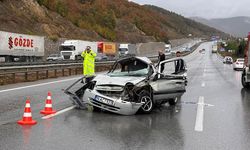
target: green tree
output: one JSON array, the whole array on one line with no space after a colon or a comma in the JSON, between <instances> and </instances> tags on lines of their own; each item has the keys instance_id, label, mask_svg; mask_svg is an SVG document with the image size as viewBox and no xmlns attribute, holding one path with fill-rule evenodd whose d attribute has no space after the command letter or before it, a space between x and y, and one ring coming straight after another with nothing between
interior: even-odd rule
<instances>
[{"instance_id":1,"label":"green tree","mask_svg":"<svg viewBox=\"0 0 250 150\"><path fill-rule=\"evenodd\" d=\"M68 13L68 12L67 8L63 2L59 1L57 1L56 6L56 10L61 16L66 17Z\"/></svg>"}]
</instances>

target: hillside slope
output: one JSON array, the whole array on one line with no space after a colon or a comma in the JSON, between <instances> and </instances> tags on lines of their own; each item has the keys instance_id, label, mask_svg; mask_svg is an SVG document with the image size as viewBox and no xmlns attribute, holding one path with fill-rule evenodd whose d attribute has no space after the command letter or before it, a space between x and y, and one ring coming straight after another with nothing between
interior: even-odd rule
<instances>
[{"instance_id":1,"label":"hillside slope","mask_svg":"<svg viewBox=\"0 0 250 150\"><path fill-rule=\"evenodd\" d=\"M99 35L92 31L87 30L78 28L69 21L65 19L58 14L52 11L50 11L39 5L36 1L30 0L0 0L0 30L22 33L31 34L43 35L48 36L51 38L64 37L72 38L91 39L103 39Z\"/></svg>"},{"instance_id":2,"label":"hillside slope","mask_svg":"<svg viewBox=\"0 0 250 150\"><path fill-rule=\"evenodd\" d=\"M53 39L60 37L89 40L106 40L122 42L138 42L161 41L167 42L170 39L182 38L187 37L188 34L192 34L199 37L204 36L210 36L215 34L220 35L225 35L222 32L195 22L176 14L157 7L149 6L142 6L126 0L46 0L0 0L0 30L21 33L43 35L48 36Z\"/></svg>"},{"instance_id":3,"label":"hillside slope","mask_svg":"<svg viewBox=\"0 0 250 150\"><path fill-rule=\"evenodd\" d=\"M213 27L217 29L225 32L237 37L245 37L248 33L250 30L250 17L246 17L242 16L242 17L222 18L214 19L206 19L198 17L194 17L190 18L196 21L199 22L200 22L209 26Z\"/></svg>"}]
</instances>

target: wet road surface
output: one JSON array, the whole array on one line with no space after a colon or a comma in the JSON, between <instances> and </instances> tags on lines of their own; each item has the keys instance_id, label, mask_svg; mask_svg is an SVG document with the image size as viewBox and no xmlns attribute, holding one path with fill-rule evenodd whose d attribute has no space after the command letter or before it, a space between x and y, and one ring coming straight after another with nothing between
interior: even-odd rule
<instances>
[{"instance_id":1,"label":"wet road surface","mask_svg":"<svg viewBox=\"0 0 250 150\"><path fill-rule=\"evenodd\" d=\"M93 112L85 110L72 109L50 119L42 119L39 113L44 106L44 102L48 91L52 91L53 107L58 110L70 107L71 103L62 91L79 76L55 79L60 82L52 83L56 80L53 79L31 83L25 83L0 87L0 149L20 150L33 149L39 150L50 149L58 150L81 149L125 150L150 150L155 149L164 150L168 149L175 150L218 150L223 149L233 150L237 149L246 150L250 148L250 91L243 89L240 82L241 78L241 71L233 71L232 66L223 64L220 56L211 53L211 43L204 43L197 50L204 48L207 50L205 54L201 54L197 51L186 57L185 58L188 68L188 81L187 91L183 96L180 103L176 106L172 106L164 105L160 108L156 108L151 114L145 115L122 116L105 112ZM23 127L16 124L17 120L22 118L25 100L28 95L31 100L32 114L34 119L38 121L37 125L30 127ZM38 85L19 89L9 90L5 90L31 85Z\"/></svg>"}]
</instances>

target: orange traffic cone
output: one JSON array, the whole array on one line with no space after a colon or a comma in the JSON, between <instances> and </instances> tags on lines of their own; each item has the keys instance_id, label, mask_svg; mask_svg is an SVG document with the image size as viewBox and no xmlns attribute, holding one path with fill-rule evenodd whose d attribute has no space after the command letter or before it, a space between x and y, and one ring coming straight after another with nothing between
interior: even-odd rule
<instances>
[{"instance_id":1,"label":"orange traffic cone","mask_svg":"<svg viewBox=\"0 0 250 150\"><path fill-rule=\"evenodd\" d=\"M40 111L41 114L47 115L56 113L56 111L52 109L52 101L51 94L52 93L48 92L48 96L47 97L45 106L44 110Z\"/></svg>"},{"instance_id":2,"label":"orange traffic cone","mask_svg":"<svg viewBox=\"0 0 250 150\"><path fill-rule=\"evenodd\" d=\"M25 111L24 109L23 119L18 121L17 123L21 125L33 125L37 123L35 120L32 120L32 115L30 105L30 100L26 100Z\"/></svg>"}]
</instances>

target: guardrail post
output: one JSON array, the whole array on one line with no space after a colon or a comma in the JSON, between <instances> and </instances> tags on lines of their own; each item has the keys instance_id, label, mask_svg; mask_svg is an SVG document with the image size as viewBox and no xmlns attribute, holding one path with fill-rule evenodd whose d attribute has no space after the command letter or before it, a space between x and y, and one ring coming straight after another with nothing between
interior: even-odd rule
<instances>
[{"instance_id":1,"label":"guardrail post","mask_svg":"<svg viewBox=\"0 0 250 150\"><path fill-rule=\"evenodd\" d=\"M39 71L36 71L36 80L39 80Z\"/></svg>"},{"instance_id":2,"label":"guardrail post","mask_svg":"<svg viewBox=\"0 0 250 150\"><path fill-rule=\"evenodd\" d=\"M64 69L62 69L62 75L64 78L65 73L64 75Z\"/></svg>"},{"instance_id":3,"label":"guardrail post","mask_svg":"<svg viewBox=\"0 0 250 150\"><path fill-rule=\"evenodd\" d=\"M55 69L54 72L54 76L57 77L57 69Z\"/></svg>"},{"instance_id":4,"label":"guardrail post","mask_svg":"<svg viewBox=\"0 0 250 150\"><path fill-rule=\"evenodd\" d=\"M14 72L12 76L13 80L12 79L13 83L16 83L15 76L16 78L16 74Z\"/></svg>"},{"instance_id":5,"label":"guardrail post","mask_svg":"<svg viewBox=\"0 0 250 150\"><path fill-rule=\"evenodd\" d=\"M69 76L71 76L71 70L73 69L69 68Z\"/></svg>"},{"instance_id":6,"label":"guardrail post","mask_svg":"<svg viewBox=\"0 0 250 150\"><path fill-rule=\"evenodd\" d=\"M25 72L25 81L28 81L28 72Z\"/></svg>"},{"instance_id":7,"label":"guardrail post","mask_svg":"<svg viewBox=\"0 0 250 150\"><path fill-rule=\"evenodd\" d=\"M49 70L46 70L46 77L48 80L49 76Z\"/></svg>"}]
</instances>

